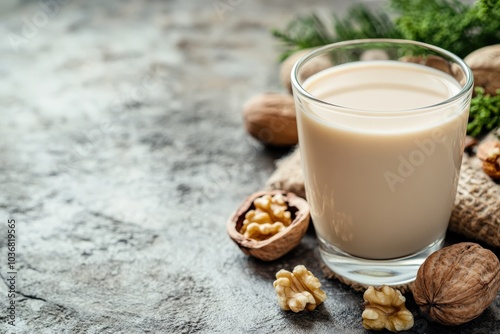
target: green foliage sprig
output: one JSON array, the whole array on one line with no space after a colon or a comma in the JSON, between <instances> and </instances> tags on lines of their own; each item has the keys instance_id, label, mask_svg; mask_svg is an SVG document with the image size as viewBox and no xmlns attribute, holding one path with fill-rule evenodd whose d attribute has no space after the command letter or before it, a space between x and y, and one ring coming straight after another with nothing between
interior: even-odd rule
<instances>
[{"instance_id":1,"label":"green foliage sprig","mask_svg":"<svg viewBox=\"0 0 500 334\"><path fill-rule=\"evenodd\" d=\"M497 95L491 96L487 94L484 94L484 89L480 87L475 87L476 96L472 98L470 107L468 124L467 129L468 134L473 137L480 137L500 126L500 90L497 91Z\"/></svg>"},{"instance_id":2,"label":"green foliage sprig","mask_svg":"<svg viewBox=\"0 0 500 334\"><path fill-rule=\"evenodd\" d=\"M333 13L331 26L313 14L299 17L291 22L284 30L273 29L272 34L285 44L285 50L280 58L284 59L291 53L297 50L319 46L344 40L367 38L402 38L420 41L439 46L462 57L483 46L500 43L500 0L478 0L472 4L466 4L456 0L414 0L410 1L390 0L388 8L370 9L364 4L358 4L351 7L342 19Z\"/></svg>"},{"instance_id":3,"label":"green foliage sprig","mask_svg":"<svg viewBox=\"0 0 500 334\"><path fill-rule=\"evenodd\" d=\"M273 35L282 41L286 46L286 50L281 54L280 58L281 62L291 54L299 50L308 48L321 46L335 42L336 40L329 31L325 23L315 14L310 14L312 15L298 17L289 23L285 31L280 31L276 29L272 30Z\"/></svg>"},{"instance_id":4,"label":"green foliage sprig","mask_svg":"<svg viewBox=\"0 0 500 334\"><path fill-rule=\"evenodd\" d=\"M301 16L290 22L285 30L281 31L277 29L272 30L273 35L285 44L285 50L280 56L280 60L284 60L292 53L302 49L316 47L345 40L372 38L402 38L401 33L396 28L388 14L382 11L379 12L373 11L361 4L357 4L350 8L346 16L341 18L333 14L333 30L322 20L317 15L313 14L306 16Z\"/></svg>"},{"instance_id":5,"label":"green foliage sprig","mask_svg":"<svg viewBox=\"0 0 500 334\"><path fill-rule=\"evenodd\" d=\"M439 46L463 58L473 51L486 46L500 43L500 0L477 0L472 4L468 4L455 0L389 0L387 8L371 9L364 4L357 4L350 8L343 18L333 14L331 23L326 22L313 14L299 17L289 23L285 30L272 29L273 36L284 43L284 50L279 59L284 60L292 53L301 49L316 47L345 40L372 38L399 38L415 40ZM468 126L467 130L468 134L474 137L479 137L496 128L500 128L500 95L493 96L485 95L483 88L476 88L476 96L472 99Z\"/></svg>"},{"instance_id":6,"label":"green foliage sprig","mask_svg":"<svg viewBox=\"0 0 500 334\"><path fill-rule=\"evenodd\" d=\"M391 0L391 6L400 16L394 20L397 28L405 39L416 40L439 46L463 58L473 51L482 47L500 42L500 0L480 0L471 5L465 4L457 0L421 0L403 1Z\"/></svg>"}]
</instances>

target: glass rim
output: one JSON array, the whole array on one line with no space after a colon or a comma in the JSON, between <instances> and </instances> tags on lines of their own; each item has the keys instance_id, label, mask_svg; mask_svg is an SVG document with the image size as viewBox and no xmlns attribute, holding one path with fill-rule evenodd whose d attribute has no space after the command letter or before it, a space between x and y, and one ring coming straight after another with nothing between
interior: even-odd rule
<instances>
[{"instance_id":1,"label":"glass rim","mask_svg":"<svg viewBox=\"0 0 500 334\"><path fill-rule=\"evenodd\" d=\"M459 57L451 52L439 47L429 44L412 40L400 39L375 38L373 39L360 39L343 41L322 46L315 49L302 56L294 65L291 72L291 81L292 85L301 96L327 107L334 107L337 112L351 112L352 117L357 114L352 112L367 113L374 117L378 112L381 117L380 111L368 109L355 108L334 104L323 100L313 95L306 90L298 80L299 75L298 71L304 64L313 58L334 49L346 46L351 46L363 44L368 44L381 43L415 45L445 56L459 65L465 75L466 81L460 91L448 98L438 103L415 108L393 110L391 117L406 116L411 116L417 112L426 112L453 103L462 98L471 91L474 83L474 79L472 71L466 63ZM406 113L400 116L401 111ZM388 116L385 112L383 116Z\"/></svg>"}]
</instances>

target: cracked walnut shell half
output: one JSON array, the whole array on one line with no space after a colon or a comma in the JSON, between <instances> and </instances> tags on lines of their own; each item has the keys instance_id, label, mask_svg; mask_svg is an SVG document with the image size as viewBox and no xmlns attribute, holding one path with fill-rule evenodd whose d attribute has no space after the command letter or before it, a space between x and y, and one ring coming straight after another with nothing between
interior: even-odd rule
<instances>
[{"instance_id":1,"label":"cracked walnut shell half","mask_svg":"<svg viewBox=\"0 0 500 334\"><path fill-rule=\"evenodd\" d=\"M265 261L272 261L284 255L297 246L306 232L309 224L310 216L308 203L303 199L290 192L278 190L272 191L260 191L249 196L232 215L228 220L226 225L227 231L230 237L239 247L246 254L258 258ZM279 224L273 225L274 220L267 222L269 216L273 217L273 211L276 212L276 210L280 210L279 214L285 220ZM264 226L255 226L256 232L248 233L249 220L257 221L269 224ZM263 214L263 207L269 207L268 215ZM270 203L269 199L274 199Z\"/></svg>"}]
</instances>

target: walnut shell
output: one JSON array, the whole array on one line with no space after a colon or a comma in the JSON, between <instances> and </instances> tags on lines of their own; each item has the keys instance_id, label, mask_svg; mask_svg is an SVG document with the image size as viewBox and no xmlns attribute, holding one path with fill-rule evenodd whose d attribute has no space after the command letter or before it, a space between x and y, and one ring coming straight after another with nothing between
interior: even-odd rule
<instances>
[{"instance_id":1,"label":"walnut shell","mask_svg":"<svg viewBox=\"0 0 500 334\"><path fill-rule=\"evenodd\" d=\"M371 49L363 52L360 57L360 60L364 61L381 60L389 60L390 58L389 54L384 50L380 49Z\"/></svg>"},{"instance_id":2,"label":"walnut shell","mask_svg":"<svg viewBox=\"0 0 500 334\"><path fill-rule=\"evenodd\" d=\"M265 261L272 261L284 255L297 246L306 232L310 221L310 213L308 203L303 199L290 192L278 190L272 191L263 191L257 192L249 196L231 216L228 220L226 225L227 231L230 237L239 247L245 254L258 258ZM278 193L282 194L292 216L292 223L282 231L265 240L260 241L246 238L239 232L245 218L245 214L250 210L254 209L253 201L257 198L267 194L272 196Z\"/></svg>"},{"instance_id":3,"label":"walnut shell","mask_svg":"<svg viewBox=\"0 0 500 334\"><path fill-rule=\"evenodd\" d=\"M276 146L291 146L297 144L298 140L298 135L294 100L292 96L287 94L273 93L263 93L253 97L246 102L243 109L243 114L246 130L255 138L265 144Z\"/></svg>"},{"instance_id":4,"label":"walnut shell","mask_svg":"<svg viewBox=\"0 0 500 334\"><path fill-rule=\"evenodd\" d=\"M464 58L464 60L471 69L474 75L475 86L483 87L486 94L495 95L497 90L500 89L500 44L487 46L474 51Z\"/></svg>"},{"instance_id":5,"label":"walnut shell","mask_svg":"<svg viewBox=\"0 0 500 334\"><path fill-rule=\"evenodd\" d=\"M444 325L458 325L469 321L479 316L494 300L500 288L500 262L494 253L474 243L465 242L452 245L435 252L429 256L419 268L412 290L415 301L429 318Z\"/></svg>"},{"instance_id":6,"label":"walnut shell","mask_svg":"<svg viewBox=\"0 0 500 334\"><path fill-rule=\"evenodd\" d=\"M282 85L291 93L293 93L292 89L291 80L291 72L295 64L300 58L314 50L315 49L305 49L296 52L292 54L282 62L280 69L280 77ZM318 56L310 60L305 64L303 66L300 73L300 80L302 81L319 72L332 66L332 61L325 55L321 55L323 56Z\"/></svg>"},{"instance_id":7,"label":"walnut shell","mask_svg":"<svg viewBox=\"0 0 500 334\"><path fill-rule=\"evenodd\" d=\"M443 58L435 55L429 55L425 57L419 56L405 56L400 59L400 61L415 63L427 66L432 67L448 74L454 76L454 74L450 62Z\"/></svg>"},{"instance_id":8,"label":"walnut shell","mask_svg":"<svg viewBox=\"0 0 500 334\"><path fill-rule=\"evenodd\" d=\"M431 67L448 74L455 78L461 85L464 85L466 80L465 74L459 65L455 63L452 63L444 58L436 55L428 55L426 56L405 56L399 59L400 61L409 62Z\"/></svg>"}]
</instances>

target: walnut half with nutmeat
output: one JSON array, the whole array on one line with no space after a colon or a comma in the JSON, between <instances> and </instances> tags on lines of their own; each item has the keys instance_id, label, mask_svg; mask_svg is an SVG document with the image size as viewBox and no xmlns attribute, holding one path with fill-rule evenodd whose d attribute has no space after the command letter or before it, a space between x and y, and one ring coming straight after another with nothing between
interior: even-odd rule
<instances>
[{"instance_id":1,"label":"walnut half with nutmeat","mask_svg":"<svg viewBox=\"0 0 500 334\"><path fill-rule=\"evenodd\" d=\"M310 212L308 203L302 198L297 196L293 193L279 190L261 191L249 196L231 216L228 220L226 226L228 234L245 254L267 261L272 261L284 255L297 246L306 232L310 222Z\"/></svg>"}]
</instances>

